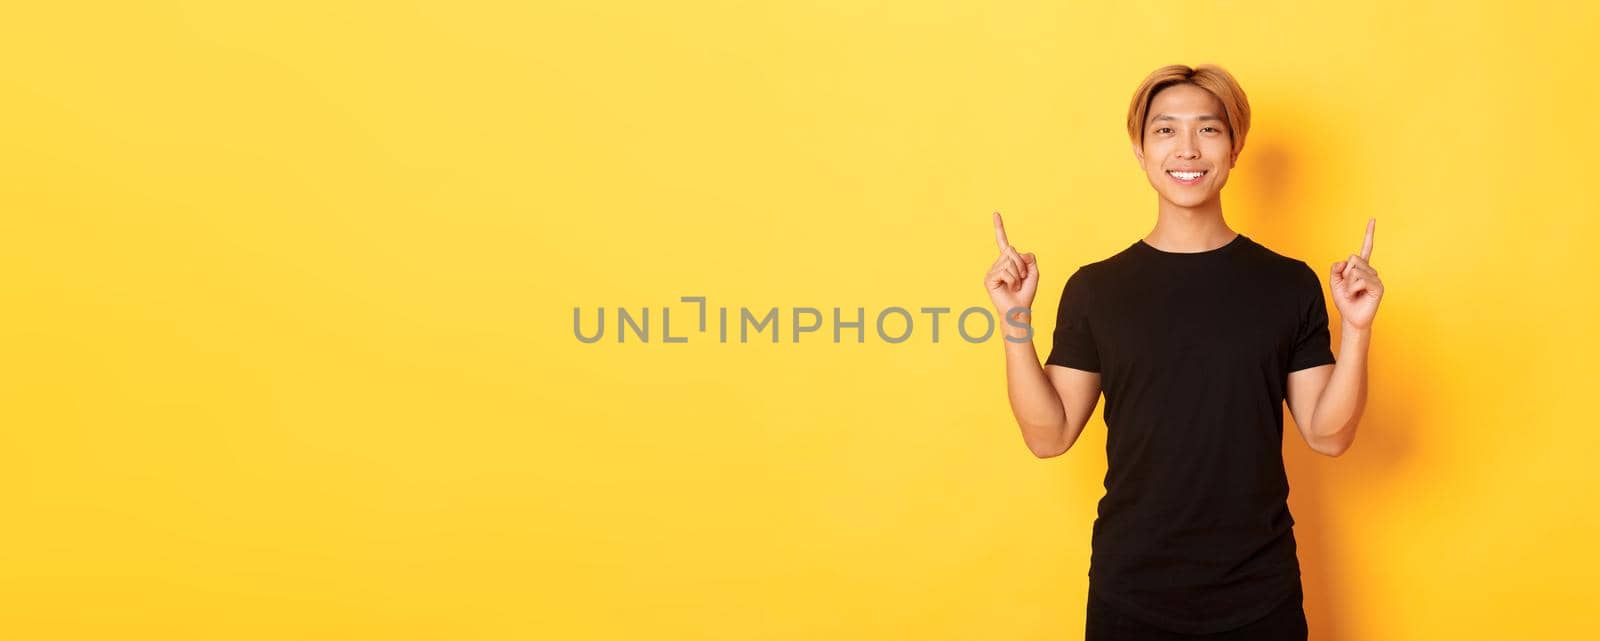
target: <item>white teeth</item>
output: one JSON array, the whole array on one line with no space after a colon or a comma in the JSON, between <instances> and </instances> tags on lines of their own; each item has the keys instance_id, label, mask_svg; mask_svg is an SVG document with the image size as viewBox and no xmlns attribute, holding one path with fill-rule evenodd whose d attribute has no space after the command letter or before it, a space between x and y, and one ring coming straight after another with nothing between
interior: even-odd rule
<instances>
[{"instance_id":1,"label":"white teeth","mask_svg":"<svg viewBox=\"0 0 1600 641\"><path fill-rule=\"evenodd\" d=\"M1203 172L1186 172L1168 171L1169 174L1181 180L1192 180L1201 176L1205 173Z\"/></svg>"}]
</instances>

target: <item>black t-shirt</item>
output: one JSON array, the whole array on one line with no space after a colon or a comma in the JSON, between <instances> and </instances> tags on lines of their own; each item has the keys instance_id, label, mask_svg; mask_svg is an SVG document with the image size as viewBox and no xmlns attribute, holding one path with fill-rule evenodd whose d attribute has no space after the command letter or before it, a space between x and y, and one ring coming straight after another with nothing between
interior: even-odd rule
<instances>
[{"instance_id":1,"label":"black t-shirt","mask_svg":"<svg viewBox=\"0 0 1600 641\"><path fill-rule=\"evenodd\" d=\"M1242 626L1268 613L1299 586L1300 576L1282 456L1283 406L1290 371L1334 363L1320 278L1305 262L1280 255L1240 234L1222 248L1190 253L1165 252L1140 240L1112 257L1080 267L1065 284L1047 364L1101 373L1109 464L1092 536L1090 590L1130 616L1179 633L1206 634Z\"/></svg>"}]
</instances>

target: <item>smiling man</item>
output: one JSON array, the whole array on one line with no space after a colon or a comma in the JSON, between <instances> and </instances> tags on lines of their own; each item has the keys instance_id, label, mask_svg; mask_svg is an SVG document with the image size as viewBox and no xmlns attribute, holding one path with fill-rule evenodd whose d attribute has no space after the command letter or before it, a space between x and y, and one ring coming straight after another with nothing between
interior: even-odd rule
<instances>
[{"instance_id":1,"label":"smiling man","mask_svg":"<svg viewBox=\"0 0 1600 641\"><path fill-rule=\"evenodd\" d=\"M1073 446L1104 393L1108 467L1092 535L1086 639L1172 639L1305 640L1308 631L1282 451L1284 401L1301 436L1312 450L1333 458L1350 448L1365 400L1367 354L1373 318L1384 288L1369 263L1375 221L1369 219L1360 252L1330 265L1330 290L1343 319L1340 358L1334 358L1320 278L1305 262L1276 253L1226 225L1220 194L1243 148L1251 117L1246 95L1228 72L1214 65L1172 65L1154 71L1136 90L1127 118L1132 150L1158 197L1153 231L1110 257L1080 267L1065 281L1049 356L1042 367L1031 341L1005 341L1009 401L1027 446L1037 457L1058 457ZM1040 271L1035 257L1010 246L998 211L993 219L1000 256L986 275L985 286L1012 337L1026 335Z\"/></svg>"}]
</instances>

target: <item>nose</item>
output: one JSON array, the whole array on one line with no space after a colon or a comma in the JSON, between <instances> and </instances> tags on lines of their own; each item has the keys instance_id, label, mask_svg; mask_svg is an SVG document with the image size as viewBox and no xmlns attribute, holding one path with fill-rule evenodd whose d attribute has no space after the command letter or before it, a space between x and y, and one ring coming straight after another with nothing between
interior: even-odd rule
<instances>
[{"instance_id":1,"label":"nose","mask_svg":"<svg viewBox=\"0 0 1600 641\"><path fill-rule=\"evenodd\" d=\"M1191 132L1185 132L1176 137L1175 154L1178 159L1189 160L1195 159L1199 157L1199 147L1197 137Z\"/></svg>"}]
</instances>

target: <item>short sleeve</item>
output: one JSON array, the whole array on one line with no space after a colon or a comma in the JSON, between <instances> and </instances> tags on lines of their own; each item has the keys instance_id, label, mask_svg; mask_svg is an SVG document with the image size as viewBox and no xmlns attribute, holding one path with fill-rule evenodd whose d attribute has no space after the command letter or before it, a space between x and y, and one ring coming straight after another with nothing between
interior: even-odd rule
<instances>
[{"instance_id":1,"label":"short sleeve","mask_svg":"<svg viewBox=\"0 0 1600 641\"><path fill-rule=\"evenodd\" d=\"M1331 349L1331 335L1329 329L1329 320L1320 279L1315 271L1302 261L1299 266L1295 300L1299 301L1299 321L1288 368L1289 372L1321 365L1332 364L1336 362Z\"/></svg>"},{"instance_id":2,"label":"short sleeve","mask_svg":"<svg viewBox=\"0 0 1600 641\"><path fill-rule=\"evenodd\" d=\"M1079 268L1066 282L1059 304L1051 351L1046 360L1046 365L1057 365L1092 372L1101 372L1101 364L1089 321L1089 313L1092 308L1087 279L1083 268Z\"/></svg>"}]
</instances>

